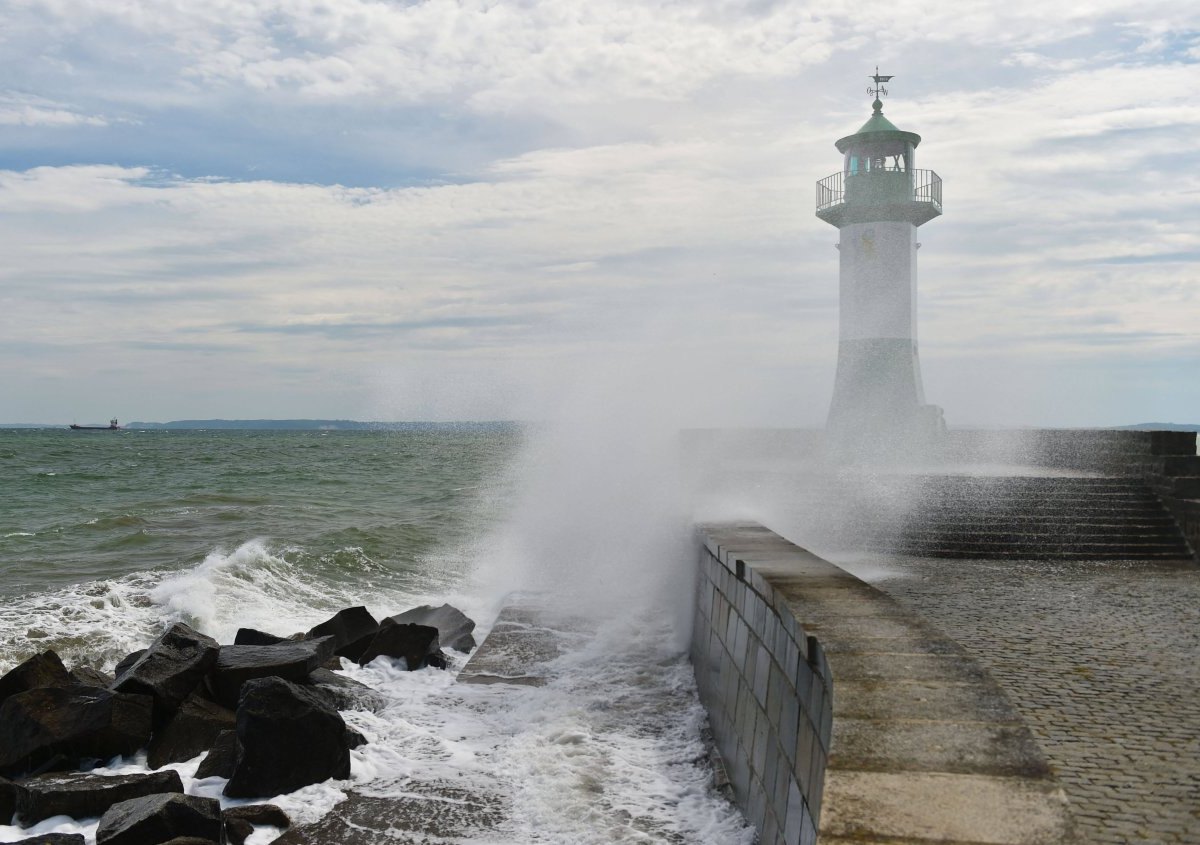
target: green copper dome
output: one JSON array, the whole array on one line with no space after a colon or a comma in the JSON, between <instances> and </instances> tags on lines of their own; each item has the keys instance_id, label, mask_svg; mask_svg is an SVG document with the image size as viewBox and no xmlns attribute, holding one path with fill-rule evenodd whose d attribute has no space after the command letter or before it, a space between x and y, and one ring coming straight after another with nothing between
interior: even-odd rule
<instances>
[{"instance_id":1,"label":"green copper dome","mask_svg":"<svg viewBox=\"0 0 1200 845\"><path fill-rule=\"evenodd\" d=\"M893 141L894 140L911 143L914 148L919 144L921 139L918 134L900 130L882 114L882 103L877 98L873 104L874 112L858 131L852 135L840 139L835 143L839 152L844 153L851 147L863 142Z\"/></svg>"}]
</instances>

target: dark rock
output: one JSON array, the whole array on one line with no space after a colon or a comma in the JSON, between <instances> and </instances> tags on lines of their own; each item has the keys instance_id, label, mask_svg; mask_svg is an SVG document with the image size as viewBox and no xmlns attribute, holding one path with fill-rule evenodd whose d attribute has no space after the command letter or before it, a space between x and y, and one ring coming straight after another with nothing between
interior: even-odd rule
<instances>
[{"instance_id":1,"label":"dark rock","mask_svg":"<svg viewBox=\"0 0 1200 845\"><path fill-rule=\"evenodd\" d=\"M229 845L243 845L246 839L253 834L255 829L253 824L243 819L235 818L222 821L226 840Z\"/></svg>"},{"instance_id":2,"label":"dark rock","mask_svg":"<svg viewBox=\"0 0 1200 845\"><path fill-rule=\"evenodd\" d=\"M273 804L249 804L225 809L222 813L223 820L234 818L242 819L256 826L270 826L280 828L288 828L291 824L290 819L282 809Z\"/></svg>"},{"instance_id":3,"label":"dark rock","mask_svg":"<svg viewBox=\"0 0 1200 845\"><path fill-rule=\"evenodd\" d=\"M69 671L70 677L74 683L85 686L102 687L109 687L116 677L90 666L78 666Z\"/></svg>"},{"instance_id":4,"label":"dark rock","mask_svg":"<svg viewBox=\"0 0 1200 845\"><path fill-rule=\"evenodd\" d=\"M288 642L289 638L275 635L250 628L239 628L235 636L234 641L234 645L274 645L283 642Z\"/></svg>"},{"instance_id":5,"label":"dark rock","mask_svg":"<svg viewBox=\"0 0 1200 845\"><path fill-rule=\"evenodd\" d=\"M148 766L154 770L168 763L187 761L210 749L219 734L223 731L233 730L235 726L235 713L227 708L193 694L186 700L168 723L154 733L148 748Z\"/></svg>"},{"instance_id":6,"label":"dark rock","mask_svg":"<svg viewBox=\"0 0 1200 845\"><path fill-rule=\"evenodd\" d=\"M500 797L478 789L465 789L455 784L406 781L402 795L383 797L367 796L352 792L317 822L294 826L274 841L271 845L313 845L317 843L335 843L339 845L394 845L411 842L499 841L486 833L504 821L504 802Z\"/></svg>"},{"instance_id":7,"label":"dark rock","mask_svg":"<svg viewBox=\"0 0 1200 845\"><path fill-rule=\"evenodd\" d=\"M325 668L318 668L308 675L304 684L321 696L337 710L364 710L374 712L381 710L386 706L386 699L379 693L364 684Z\"/></svg>"},{"instance_id":8,"label":"dark rock","mask_svg":"<svg viewBox=\"0 0 1200 845\"><path fill-rule=\"evenodd\" d=\"M407 669L415 670L427 665L428 659L431 655L437 655L439 651L439 640L437 628L423 625L397 623L390 619L385 619L378 632L359 659L360 665L364 665L379 656L384 655L395 658L405 658Z\"/></svg>"},{"instance_id":9,"label":"dark rock","mask_svg":"<svg viewBox=\"0 0 1200 845\"><path fill-rule=\"evenodd\" d=\"M436 608L426 605L415 608L388 618L399 624L419 624L438 628L440 647L453 649L462 652L467 652L474 648L476 643L472 633L477 623L449 604Z\"/></svg>"},{"instance_id":10,"label":"dark rock","mask_svg":"<svg viewBox=\"0 0 1200 845\"><path fill-rule=\"evenodd\" d=\"M120 661L116 665L114 669L114 678L119 677L123 674L131 667L145 654L148 649L141 649L130 653Z\"/></svg>"},{"instance_id":11,"label":"dark rock","mask_svg":"<svg viewBox=\"0 0 1200 845\"><path fill-rule=\"evenodd\" d=\"M30 838L19 840L10 845L85 845L85 837L81 834L55 833L46 833Z\"/></svg>"},{"instance_id":12,"label":"dark rock","mask_svg":"<svg viewBox=\"0 0 1200 845\"><path fill-rule=\"evenodd\" d=\"M439 650L427 656L426 661L426 665L439 669L446 669L449 665L444 652Z\"/></svg>"},{"instance_id":13,"label":"dark rock","mask_svg":"<svg viewBox=\"0 0 1200 845\"><path fill-rule=\"evenodd\" d=\"M19 790L18 786L5 778L0 778L0 825L9 825L15 812Z\"/></svg>"},{"instance_id":14,"label":"dark rock","mask_svg":"<svg viewBox=\"0 0 1200 845\"><path fill-rule=\"evenodd\" d=\"M43 775L21 782L16 812L23 826L30 826L51 816L64 815L77 819L101 816L113 804L126 800L162 793L183 793L183 787L179 774L173 770L145 774L99 775L74 772Z\"/></svg>"},{"instance_id":15,"label":"dark rock","mask_svg":"<svg viewBox=\"0 0 1200 845\"><path fill-rule=\"evenodd\" d=\"M367 739L362 733L348 726L345 731L345 740L348 750L353 750L369 743Z\"/></svg>"},{"instance_id":16,"label":"dark rock","mask_svg":"<svg viewBox=\"0 0 1200 845\"><path fill-rule=\"evenodd\" d=\"M41 688L11 696L0 708L0 775L17 775L63 768L76 768L81 759L105 759L118 755L130 755L146 745L150 737L153 700L148 696L120 693L93 687L72 686L65 688Z\"/></svg>"},{"instance_id":17,"label":"dark rock","mask_svg":"<svg viewBox=\"0 0 1200 845\"><path fill-rule=\"evenodd\" d=\"M175 623L157 639L138 660L117 676L111 688L117 691L149 695L154 699L154 722L156 727L164 725L188 696L193 692L216 661L219 647L215 640L195 631L183 623Z\"/></svg>"},{"instance_id":18,"label":"dark rock","mask_svg":"<svg viewBox=\"0 0 1200 845\"><path fill-rule=\"evenodd\" d=\"M308 689L276 677L268 677L246 681L237 712L238 753L234 771L223 793L230 797L265 797L291 792L304 786L330 779L347 779L350 774L350 758L345 739L346 726L340 715L319 696Z\"/></svg>"},{"instance_id":19,"label":"dark rock","mask_svg":"<svg viewBox=\"0 0 1200 845\"><path fill-rule=\"evenodd\" d=\"M230 708L237 708L242 684L256 678L275 677L298 682L302 681L332 655L333 638L326 638L261 646L249 645L235 645L222 647L211 676L213 693L217 701Z\"/></svg>"},{"instance_id":20,"label":"dark rock","mask_svg":"<svg viewBox=\"0 0 1200 845\"><path fill-rule=\"evenodd\" d=\"M334 636L334 654L356 662L378 631L379 624L363 605L342 610L326 621L312 628L307 635L311 638L326 636Z\"/></svg>"},{"instance_id":21,"label":"dark rock","mask_svg":"<svg viewBox=\"0 0 1200 845\"><path fill-rule=\"evenodd\" d=\"M176 794L160 794L120 802L112 806L101 818L96 836L97 845L159 845L175 838L192 837L212 843L221 842L222 832L219 802L215 799Z\"/></svg>"},{"instance_id":22,"label":"dark rock","mask_svg":"<svg viewBox=\"0 0 1200 845\"><path fill-rule=\"evenodd\" d=\"M257 804L230 808L222 811L222 819L229 845L241 845L254 831L255 826L270 826L280 828L290 827L290 819L279 807L269 804Z\"/></svg>"},{"instance_id":23,"label":"dark rock","mask_svg":"<svg viewBox=\"0 0 1200 845\"><path fill-rule=\"evenodd\" d=\"M13 695L35 689L49 687L66 687L74 682L58 655L50 649L26 660L0 678L0 705Z\"/></svg>"},{"instance_id":24,"label":"dark rock","mask_svg":"<svg viewBox=\"0 0 1200 845\"><path fill-rule=\"evenodd\" d=\"M232 776L237 755L237 737L235 729L219 733L207 755L201 762L195 775L196 779L218 776L227 779Z\"/></svg>"},{"instance_id":25,"label":"dark rock","mask_svg":"<svg viewBox=\"0 0 1200 845\"><path fill-rule=\"evenodd\" d=\"M185 836L171 839L161 845L213 845L213 841L209 839L191 836Z\"/></svg>"}]
</instances>

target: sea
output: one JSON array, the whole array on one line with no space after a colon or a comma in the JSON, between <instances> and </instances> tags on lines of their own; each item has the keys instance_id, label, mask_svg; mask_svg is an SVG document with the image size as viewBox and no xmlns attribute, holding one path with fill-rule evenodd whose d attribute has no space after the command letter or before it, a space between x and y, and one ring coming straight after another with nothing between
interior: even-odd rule
<instances>
[{"instance_id":1,"label":"sea","mask_svg":"<svg viewBox=\"0 0 1200 845\"><path fill-rule=\"evenodd\" d=\"M346 606L365 605L378 619L423 604L453 603L477 621L481 640L515 590L563 594L570 610L591 611L596 634L578 639L552 665L543 688L456 685L454 677L470 655L452 655L450 668L409 672L385 659L342 671L384 694L387 708L344 716L370 742L353 753L351 780L317 785L274 799L299 824L315 822L352 794L402 795L415 784L449 781L500 797L504 810L492 826L460 840L493 843L700 843L749 845L754 833L713 783L702 734L706 724L684 649L690 589L678 530L662 531L660 476L640 478L659 446L633 456L629 479L606 454L511 424L449 424L404 430L348 431L3 429L0 441L0 672L47 648L67 663L108 669L179 620L227 644L242 626L284 635L306 630ZM98 820L55 817L28 829L0 825L0 843L55 831L81 833L92 844ZM176 765L189 793L220 798L224 780L194 778L199 759ZM145 755L103 761L99 772L144 771ZM620 542L624 526L642 520L645 542ZM645 599L666 586L671 602L626 601L634 592ZM253 845L269 842L278 832L263 827L249 840Z\"/></svg>"}]
</instances>

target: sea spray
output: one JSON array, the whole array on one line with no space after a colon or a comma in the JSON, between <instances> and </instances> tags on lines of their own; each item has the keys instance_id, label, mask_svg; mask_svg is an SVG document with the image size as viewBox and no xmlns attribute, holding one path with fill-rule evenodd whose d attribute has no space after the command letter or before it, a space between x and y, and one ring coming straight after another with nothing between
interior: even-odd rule
<instances>
[{"instance_id":1,"label":"sea spray","mask_svg":"<svg viewBox=\"0 0 1200 845\"><path fill-rule=\"evenodd\" d=\"M509 517L484 543L488 556L475 567L474 580L481 592L498 597L509 591L538 592L560 610L598 619L617 619L629 613L650 610L670 622L670 637L681 650L688 637L694 582L691 523L681 479L678 452L679 406L671 403L673 381L666 372L631 361L617 361L577 377L587 387L563 394L547 421L533 429L513 466L515 495Z\"/></svg>"}]
</instances>

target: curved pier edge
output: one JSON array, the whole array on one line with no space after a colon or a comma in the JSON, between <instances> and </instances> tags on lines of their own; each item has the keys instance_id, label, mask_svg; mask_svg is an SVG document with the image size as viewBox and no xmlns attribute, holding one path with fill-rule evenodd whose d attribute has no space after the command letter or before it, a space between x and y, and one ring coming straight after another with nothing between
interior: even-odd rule
<instances>
[{"instance_id":1,"label":"curved pier edge","mask_svg":"<svg viewBox=\"0 0 1200 845\"><path fill-rule=\"evenodd\" d=\"M822 843L1033 845L1077 842L1067 800L1027 725L988 673L958 645L884 593L754 522L698 525L699 574L691 653L698 684L736 801L759 831L762 845Z\"/></svg>"}]
</instances>

